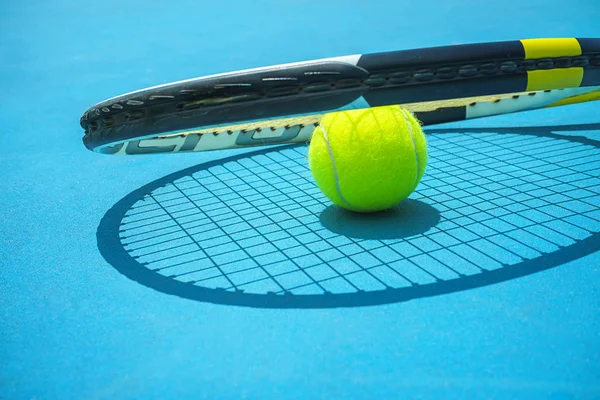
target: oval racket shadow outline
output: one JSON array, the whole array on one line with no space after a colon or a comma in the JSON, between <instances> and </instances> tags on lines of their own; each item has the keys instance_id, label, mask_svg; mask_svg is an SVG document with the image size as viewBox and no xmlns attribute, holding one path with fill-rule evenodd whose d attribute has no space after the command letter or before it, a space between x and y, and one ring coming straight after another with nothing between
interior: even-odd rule
<instances>
[{"instance_id":1,"label":"oval racket shadow outline","mask_svg":"<svg viewBox=\"0 0 600 400\"><path fill-rule=\"evenodd\" d=\"M124 248L120 234L122 220L133 205L149 193L166 184L191 175L205 169L245 158L274 152L273 147L194 166L156 180L130 193L108 210L101 220L97 230L98 249L107 262L127 278L160 292L196 301L218 304L262 308L324 308L368 306L402 302L415 299L452 293L495 284L546 270L580 258L600 250L600 235L596 233L569 246L563 247L549 254L523 261L515 265L506 265L501 268L472 275L462 275L458 279L440 280L426 284L417 284L406 287L348 293L329 293L313 295L279 294L258 294L235 290L213 289L177 280L150 269ZM324 226L343 235L366 236L360 222L350 218L345 219L346 225L340 225L334 209L326 209L320 217ZM395 231L389 229L383 236L400 236L423 231L436 224L440 215L431 206L412 200L408 205L419 208L426 213L426 221L419 227L405 228ZM591 125L523 128L507 128L505 132L516 132L528 135L554 137L553 130L563 130L582 131L588 129L600 129L600 123ZM568 140L600 148L600 142L583 137L568 136ZM504 128L494 129L464 129L469 132L503 132ZM454 130L438 129L430 132L443 135ZM303 145L279 146L276 151L297 147Z\"/></svg>"}]
</instances>

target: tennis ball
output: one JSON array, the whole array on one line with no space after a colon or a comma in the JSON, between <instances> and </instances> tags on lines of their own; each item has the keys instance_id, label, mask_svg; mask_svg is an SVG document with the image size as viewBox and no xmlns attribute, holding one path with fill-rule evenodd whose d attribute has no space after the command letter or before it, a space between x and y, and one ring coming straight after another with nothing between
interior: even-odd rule
<instances>
[{"instance_id":1,"label":"tennis ball","mask_svg":"<svg viewBox=\"0 0 600 400\"><path fill-rule=\"evenodd\" d=\"M359 212L373 212L382 211L396 206L410 195L417 187L425 171L427 160L427 142L419 122L412 113L397 106L380 107L331 113L324 116L314 131L308 150L308 158L309 166L317 186L334 204L349 210Z\"/></svg>"}]
</instances>

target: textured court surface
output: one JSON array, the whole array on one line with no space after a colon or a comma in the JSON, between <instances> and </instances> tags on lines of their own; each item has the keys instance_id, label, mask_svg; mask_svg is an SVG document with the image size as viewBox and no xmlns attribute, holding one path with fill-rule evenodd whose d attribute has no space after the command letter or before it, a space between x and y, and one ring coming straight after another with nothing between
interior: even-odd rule
<instances>
[{"instance_id":1,"label":"textured court surface","mask_svg":"<svg viewBox=\"0 0 600 400\"><path fill-rule=\"evenodd\" d=\"M82 144L79 116L97 101L142 87L219 72L333 56L440 45L538 37L598 37L596 0L570 3L542 1L490 3L474 1L411 4L413 15L407 17L408 2L287 1L155 2L36 1L0 4L0 161L0 203L4 211L0 227L0 399L398 399L596 399L600 397L599 241L600 229L600 130L597 104L587 104L428 128L431 159L425 176L411 199L389 215L360 218L332 207L313 185L305 161L306 145L143 157L116 157L91 153Z\"/></svg>"}]
</instances>

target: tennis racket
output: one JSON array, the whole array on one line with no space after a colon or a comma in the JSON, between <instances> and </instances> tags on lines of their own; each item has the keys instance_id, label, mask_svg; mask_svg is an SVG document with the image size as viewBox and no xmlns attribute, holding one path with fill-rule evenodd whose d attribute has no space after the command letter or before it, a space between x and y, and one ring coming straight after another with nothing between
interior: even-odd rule
<instances>
[{"instance_id":1,"label":"tennis racket","mask_svg":"<svg viewBox=\"0 0 600 400\"><path fill-rule=\"evenodd\" d=\"M124 197L105 214L97 230L98 248L105 259L127 278L160 292L202 302L264 308L318 308L363 306L390 303L450 293L498 283L552 268L600 250L600 141L589 139L591 132L600 130L600 124L593 125L487 129L429 130L428 151L431 162L417 190L398 207L385 213L360 215L337 208L316 188L306 161L307 144L268 147L188 168L150 183Z\"/></svg>"},{"instance_id":2,"label":"tennis racket","mask_svg":"<svg viewBox=\"0 0 600 400\"><path fill-rule=\"evenodd\" d=\"M85 132L83 142L87 148L98 153L121 155L190 152L309 141L323 113L390 105L400 105L414 112L426 126L449 122L596 100L600 97L600 39L559 38L555 39L529 39L514 41L458 45L339 57L233 72L181 81L140 90L106 100L88 109L79 120Z\"/></svg>"}]
</instances>

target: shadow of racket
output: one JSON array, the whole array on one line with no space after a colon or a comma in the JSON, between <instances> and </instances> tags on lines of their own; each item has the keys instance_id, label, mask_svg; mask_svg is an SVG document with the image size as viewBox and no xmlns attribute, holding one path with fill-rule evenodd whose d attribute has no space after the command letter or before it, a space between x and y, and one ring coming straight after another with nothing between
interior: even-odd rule
<instances>
[{"instance_id":1,"label":"shadow of racket","mask_svg":"<svg viewBox=\"0 0 600 400\"><path fill-rule=\"evenodd\" d=\"M306 163L306 145L272 147L195 166L154 181L127 195L106 213L97 230L98 248L105 259L122 274L141 284L161 292L203 302L265 308L310 308L351 307L384 304L450 293L490 285L549 269L600 250L600 141L573 135L568 132L600 130L600 124L553 127L427 130L430 160L425 176L411 198L389 212L363 216L334 208L315 186Z\"/></svg>"}]
</instances>

